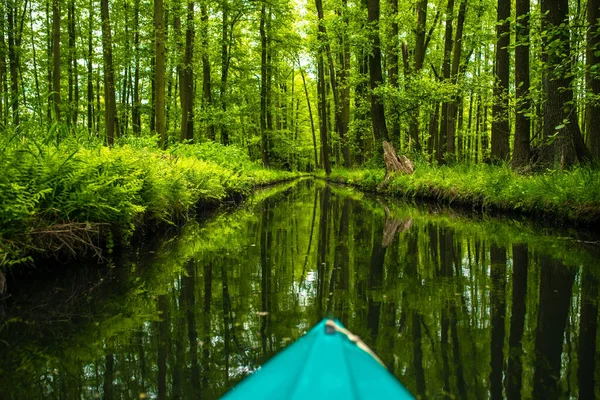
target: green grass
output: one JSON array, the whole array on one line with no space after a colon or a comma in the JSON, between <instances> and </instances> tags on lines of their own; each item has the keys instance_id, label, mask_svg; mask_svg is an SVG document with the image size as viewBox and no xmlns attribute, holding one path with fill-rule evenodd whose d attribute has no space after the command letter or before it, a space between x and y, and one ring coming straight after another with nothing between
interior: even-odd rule
<instances>
[{"instance_id":1,"label":"green grass","mask_svg":"<svg viewBox=\"0 0 600 400\"><path fill-rule=\"evenodd\" d=\"M332 181L351 185L367 191L414 199L432 199L452 204L466 205L485 210L495 209L547 216L557 219L589 224L600 222L600 170L582 166L562 171L548 171L544 173L528 175L520 175L505 165L501 166L479 165L470 166L460 165L435 167L420 163L415 166L415 173L411 175L394 174L388 185L381 185L385 175L385 170L355 170L335 169L328 179Z\"/></svg>"},{"instance_id":2,"label":"green grass","mask_svg":"<svg viewBox=\"0 0 600 400\"><path fill-rule=\"evenodd\" d=\"M110 241L116 238L126 243L137 229L162 222L181 221L191 215L193 210L199 207L213 206L229 198L246 196L257 186L293 178L300 174L265 169L253 162L240 149L212 143L176 146L167 151L157 150L152 140L143 140L134 138L113 148L95 145L86 146L74 140L64 142L59 145L40 144L35 142L3 143L4 148L0 150L0 253L0 269L29 260L31 254L59 247L72 247L94 235L109 236Z\"/></svg>"}]
</instances>

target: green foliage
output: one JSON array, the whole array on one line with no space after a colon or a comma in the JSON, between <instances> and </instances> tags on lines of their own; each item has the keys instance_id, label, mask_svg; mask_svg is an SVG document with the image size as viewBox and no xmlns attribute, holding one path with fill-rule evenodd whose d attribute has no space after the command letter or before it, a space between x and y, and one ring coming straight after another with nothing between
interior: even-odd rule
<instances>
[{"instance_id":1,"label":"green foliage","mask_svg":"<svg viewBox=\"0 0 600 400\"><path fill-rule=\"evenodd\" d=\"M247 196L254 186L297 176L297 174L266 170L251 161L243 151L233 146L225 147L214 143L176 146L168 152L154 149L156 138L142 139L136 138L127 140L112 149L100 146L88 148L73 140L50 146L28 140L5 151L0 158L0 167L3 173L0 177L0 265L8 265L28 254L17 243L29 243L30 234L41 229L47 231L57 224L74 223L109 224L127 240L141 223L169 222L186 218L195 207L215 204L229 197Z\"/></svg>"},{"instance_id":2,"label":"green foliage","mask_svg":"<svg viewBox=\"0 0 600 400\"><path fill-rule=\"evenodd\" d=\"M417 162L414 175L405 175L395 174L387 185L380 185L385 173L381 170L334 170L330 177L332 181L349 184L368 191L375 191L408 198L426 198L487 209L511 210L534 214L545 214L561 219L590 223L600 221L600 187L589 183L600 181L600 170L587 167L579 167L567 170L548 171L542 174L528 175L520 175L512 170L508 165L496 166L483 164L479 165L459 165L434 167L424 162Z\"/></svg>"}]
</instances>

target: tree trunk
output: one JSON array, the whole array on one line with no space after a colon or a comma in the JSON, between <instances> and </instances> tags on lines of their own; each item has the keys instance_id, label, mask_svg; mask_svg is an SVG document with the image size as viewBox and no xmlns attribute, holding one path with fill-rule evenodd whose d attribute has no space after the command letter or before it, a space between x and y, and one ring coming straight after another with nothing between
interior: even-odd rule
<instances>
[{"instance_id":1,"label":"tree trunk","mask_svg":"<svg viewBox=\"0 0 600 400\"><path fill-rule=\"evenodd\" d=\"M324 64L323 59L324 55L322 49L320 49L317 56L318 58L318 100L319 106L320 128L321 150L322 155L321 160L327 176L331 173L331 168L329 158L328 133L328 115L326 93L326 86L324 70Z\"/></svg>"},{"instance_id":2,"label":"tree trunk","mask_svg":"<svg viewBox=\"0 0 600 400\"><path fill-rule=\"evenodd\" d=\"M166 147L166 126L165 103L165 75L166 71L165 58L165 36L164 7L163 0L154 0L154 13L155 35L155 92L156 90L155 100L156 104L155 109L155 116L156 120L155 125L156 131L160 138L160 148Z\"/></svg>"},{"instance_id":3,"label":"tree trunk","mask_svg":"<svg viewBox=\"0 0 600 400\"><path fill-rule=\"evenodd\" d=\"M491 141L491 155L492 161L496 161L507 160L509 155L509 142L510 128L508 118L508 108L509 104L508 89L510 69L510 60L508 47L510 46L510 9L511 5L509 1L502 0L498 0L497 13L496 40L497 38L496 51L494 98L492 110L493 117Z\"/></svg>"},{"instance_id":4,"label":"tree trunk","mask_svg":"<svg viewBox=\"0 0 600 400\"><path fill-rule=\"evenodd\" d=\"M6 50L5 37L4 32L6 27L4 17L6 15L5 4L4 2L0 2L0 15L4 16L0 19L0 127L3 128L6 123L5 113L8 107L7 87L6 82Z\"/></svg>"},{"instance_id":5,"label":"tree trunk","mask_svg":"<svg viewBox=\"0 0 600 400\"><path fill-rule=\"evenodd\" d=\"M586 108L586 143L593 158L600 159L600 72L597 70L593 72L592 69L600 64L600 37L599 33L600 29L600 0L588 0L587 7L587 20L588 24L587 35L586 58L586 87L588 97L593 96L594 100L588 102Z\"/></svg>"},{"instance_id":6,"label":"tree trunk","mask_svg":"<svg viewBox=\"0 0 600 400\"><path fill-rule=\"evenodd\" d=\"M385 117L385 113L382 95L375 92L378 87L383 84L383 80L381 62L381 53L379 33L379 26L380 4L380 0L368 0L368 22L371 28L370 35L370 42L372 46L372 52L369 56L370 88L373 91L371 95L371 116L374 135L377 142L389 141L389 139ZM378 150L383 148L378 146Z\"/></svg>"},{"instance_id":7,"label":"tree trunk","mask_svg":"<svg viewBox=\"0 0 600 400\"><path fill-rule=\"evenodd\" d=\"M530 0L516 0L516 16L517 20L516 29L515 58L516 117L515 118L515 130L513 151L512 166L516 168L520 168L528 165L530 157L530 120L526 115L529 111L530 107L529 88L530 84L529 73L529 22Z\"/></svg>"},{"instance_id":8,"label":"tree trunk","mask_svg":"<svg viewBox=\"0 0 600 400\"><path fill-rule=\"evenodd\" d=\"M212 107L212 97L211 74L211 69L209 55L209 36L208 32L209 16L206 0L202 0L200 4L201 14L201 24L202 30L201 34L202 40L202 56L203 78L203 105L205 109ZM207 127L207 134L209 139L214 141L216 138L214 124L210 120Z\"/></svg>"},{"instance_id":9,"label":"tree trunk","mask_svg":"<svg viewBox=\"0 0 600 400\"><path fill-rule=\"evenodd\" d=\"M79 98L78 81L78 75L76 47L76 34L75 11L75 0L69 0L68 19L69 52L69 114L70 120L68 121L74 125L77 123L78 115L78 102Z\"/></svg>"},{"instance_id":10,"label":"tree trunk","mask_svg":"<svg viewBox=\"0 0 600 400\"><path fill-rule=\"evenodd\" d=\"M568 15L568 0L541 0L542 23L542 30L549 33L542 39L542 61L544 65L543 78L543 92L545 99L543 114L543 127L544 147L540 156L541 162L548 165L566 168L589 158L590 154L585 145L579 126L574 99L572 85L571 63L563 61L571 57Z\"/></svg>"},{"instance_id":11,"label":"tree trunk","mask_svg":"<svg viewBox=\"0 0 600 400\"><path fill-rule=\"evenodd\" d=\"M105 123L107 144L112 147L115 137L118 136L118 128L116 116L116 101L114 81L114 75L112 55L112 37L110 24L108 0L101 0L102 37L103 56L104 64L104 82L105 104ZM56 83L56 75L54 78Z\"/></svg>"},{"instance_id":12,"label":"tree trunk","mask_svg":"<svg viewBox=\"0 0 600 400\"><path fill-rule=\"evenodd\" d=\"M186 34L185 51L180 82L181 119L181 140L193 141L194 137L193 121L194 117L193 109L194 107L194 83L193 64L194 20L194 2L189 0L187 12Z\"/></svg>"},{"instance_id":13,"label":"tree trunk","mask_svg":"<svg viewBox=\"0 0 600 400\"><path fill-rule=\"evenodd\" d=\"M456 85L458 82L460 62L462 53L462 41L466 10L466 0L462 0L459 7L459 11L457 21L455 39L453 45L451 72L451 82ZM462 99L462 95L456 95L452 101L448 103L447 116L447 126L443 127L447 130L447 152L454 155L454 160L458 159L458 155L456 153L456 120L458 107L461 103ZM459 145L459 151L461 146Z\"/></svg>"},{"instance_id":14,"label":"tree trunk","mask_svg":"<svg viewBox=\"0 0 600 400\"><path fill-rule=\"evenodd\" d=\"M448 0L446 11L444 50L443 67L442 66L443 78L446 82L450 79L451 73L451 56L453 44L453 40L452 36L453 28L452 29L454 6L454 0ZM442 116L439 140L439 150L437 156L438 162L442 162L448 149L447 127L449 119L448 113L449 103L445 101L442 105Z\"/></svg>"},{"instance_id":15,"label":"tree trunk","mask_svg":"<svg viewBox=\"0 0 600 400\"><path fill-rule=\"evenodd\" d=\"M91 134L94 128L93 95L93 14L94 7L93 0L90 0L89 4L88 39L88 49L87 72L87 120L88 132Z\"/></svg>"},{"instance_id":16,"label":"tree trunk","mask_svg":"<svg viewBox=\"0 0 600 400\"><path fill-rule=\"evenodd\" d=\"M53 0L52 4L53 26L52 30L53 34L53 89L54 117L55 121L60 121L60 107L61 103L60 86L60 71L61 67L60 52L60 0Z\"/></svg>"},{"instance_id":17,"label":"tree trunk","mask_svg":"<svg viewBox=\"0 0 600 400\"><path fill-rule=\"evenodd\" d=\"M260 22L260 28L259 26L261 41L261 84L260 105L261 103L260 118L261 144L262 152L262 160L263 166L267 167L269 164L269 159L268 144L270 132L267 131L267 83L268 79L267 72L268 67L267 64L267 41L265 24L266 26L266 5L265 0L263 0L261 9Z\"/></svg>"},{"instance_id":18,"label":"tree trunk","mask_svg":"<svg viewBox=\"0 0 600 400\"><path fill-rule=\"evenodd\" d=\"M134 50L135 64L133 88L132 124L134 135L139 136L141 133L141 117L140 106L141 106L139 85L140 75L140 26L139 22L140 6L140 0L134 0Z\"/></svg>"},{"instance_id":19,"label":"tree trunk","mask_svg":"<svg viewBox=\"0 0 600 400\"><path fill-rule=\"evenodd\" d=\"M8 46L11 89L11 97L10 101L12 106L12 114L13 124L15 127L19 125L20 121L19 116L18 93L19 81L18 77L19 63L15 40L16 26L15 16L16 12L15 7L14 0L10 0L7 2L8 8L8 16L7 20L8 24Z\"/></svg>"},{"instance_id":20,"label":"tree trunk","mask_svg":"<svg viewBox=\"0 0 600 400\"><path fill-rule=\"evenodd\" d=\"M302 68L300 68L300 71L303 83L304 90L307 103L307 106L309 114L309 119L310 119L313 142L314 155L315 169L317 169L319 165L317 151L317 147L315 129L313 115L308 90L306 83L305 76Z\"/></svg>"},{"instance_id":21,"label":"tree trunk","mask_svg":"<svg viewBox=\"0 0 600 400\"><path fill-rule=\"evenodd\" d=\"M394 89L399 89L398 77L399 75L399 45L398 41L399 25L397 20L398 16L398 0L389 0L389 4L392 21L391 26L391 36L388 41L388 47L387 51L388 57L388 76L390 86ZM401 142L400 133L399 115L396 109L391 110L391 126L390 139L399 143ZM411 118L411 122L415 120L418 121L418 117Z\"/></svg>"},{"instance_id":22,"label":"tree trunk","mask_svg":"<svg viewBox=\"0 0 600 400\"><path fill-rule=\"evenodd\" d=\"M229 69L229 46L231 45L229 39L229 7L228 0L222 0L222 21L221 54L221 71L220 94L220 100L223 113L223 119L226 120L227 106L227 99L226 99L228 75ZM221 142L225 145L229 145L229 133L227 124L224 121L221 125Z\"/></svg>"}]
</instances>

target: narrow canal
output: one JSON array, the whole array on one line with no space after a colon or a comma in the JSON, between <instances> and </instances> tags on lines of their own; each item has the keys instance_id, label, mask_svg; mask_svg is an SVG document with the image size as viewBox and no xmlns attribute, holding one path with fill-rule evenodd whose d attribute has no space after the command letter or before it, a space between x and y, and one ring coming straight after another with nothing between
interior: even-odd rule
<instances>
[{"instance_id":1,"label":"narrow canal","mask_svg":"<svg viewBox=\"0 0 600 400\"><path fill-rule=\"evenodd\" d=\"M120 257L109 258L108 266L73 265L45 279L10 281L10 296L0 310L0 399L70 399L217 398L328 314L335 316L364 340L411 392L421 398L591 398L598 395L598 290L600 278L600 245L597 237L579 230L560 230L523 220L499 219L428 206L418 206L369 198L346 188L328 186L318 181L306 180L261 191L241 206L199 222L190 222L175 233L157 238Z\"/></svg>"}]
</instances>

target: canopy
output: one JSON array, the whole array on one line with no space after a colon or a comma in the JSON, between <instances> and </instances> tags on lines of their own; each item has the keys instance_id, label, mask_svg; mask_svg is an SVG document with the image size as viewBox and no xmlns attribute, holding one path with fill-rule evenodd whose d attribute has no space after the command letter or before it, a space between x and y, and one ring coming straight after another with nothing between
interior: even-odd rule
<instances>
[{"instance_id":1,"label":"canopy","mask_svg":"<svg viewBox=\"0 0 600 400\"><path fill-rule=\"evenodd\" d=\"M298 340L286 348L228 392L223 398L228 400L239 399L308 399L312 400L325 399L410 399L414 398L383 365L379 359L357 336L346 330L338 320L324 319Z\"/></svg>"}]
</instances>

